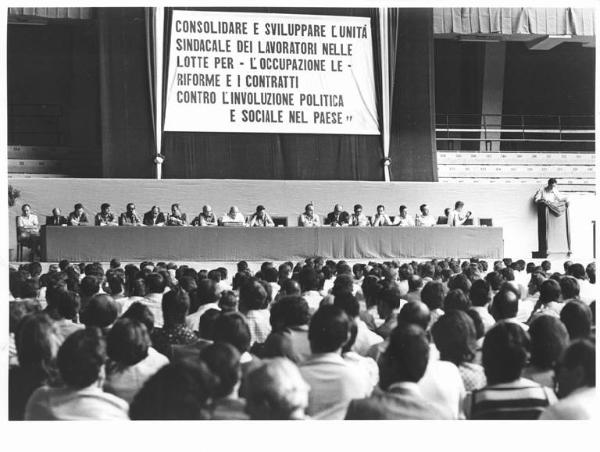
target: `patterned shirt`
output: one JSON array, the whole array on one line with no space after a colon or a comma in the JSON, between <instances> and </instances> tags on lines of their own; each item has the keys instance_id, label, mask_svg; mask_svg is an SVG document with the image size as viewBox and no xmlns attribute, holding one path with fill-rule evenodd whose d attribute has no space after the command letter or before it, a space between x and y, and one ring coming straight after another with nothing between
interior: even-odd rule
<instances>
[{"instance_id":1,"label":"patterned shirt","mask_svg":"<svg viewBox=\"0 0 600 452\"><path fill-rule=\"evenodd\" d=\"M185 345L192 344L198 341L198 338L193 331L183 324L173 326L165 327L155 330L152 335L152 342L154 349L168 357L172 357L172 352L171 345Z\"/></svg>"},{"instance_id":2,"label":"patterned shirt","mask_svg":"<svg viewBox=\"0 0 600 452\"><path fill-rule=\"evenodd\" d=\"M98 226L106 226L117 225L117 220L114 214L113 213L109 213L105 215L101 213L97 213L95 217L95 225Z\"/></svg>"},{"instance_id":3,"label":"patterned shirt","mask_svg":"<svg viewBox=\"0 0 600 452\"><path fill-rule=\"evenodd\" d=\"M477 364L467 362L459 364L458 369L464 384L466 392L470 392L476 390L481 389L486 386L487 382L484 371L483 367Z\"/></svg>"},{"instance_id":4,"label":"patterned shirt","mask_svg":"<svg viewBox=\"0 0 600 452\"><path fill-rule=\"evenodd\" d=\"M270 317L270 313L268 309L262 309L260 310L251 310L246 313L246 320L250 330L251 338L251 345L255 343L264 343L271 331Z\"/></svg>"},{"instance_id":5,"label":"patterned shirt","mask_svg":"<svg viewBox=\"0 0 600 452\"><path fill-rule=\"evenodd\" d=\"M122 225L138 225L142 223L142 221L140 217L135 213L122 213L120 217L119 218L119 224Z\"/></svg>"}]
</instances>

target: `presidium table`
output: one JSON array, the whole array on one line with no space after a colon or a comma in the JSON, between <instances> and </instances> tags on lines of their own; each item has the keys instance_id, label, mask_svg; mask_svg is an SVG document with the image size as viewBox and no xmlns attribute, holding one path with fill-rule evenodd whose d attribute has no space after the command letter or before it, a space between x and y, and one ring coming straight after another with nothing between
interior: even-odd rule
<instances>
[{"instance_id":1,"label":"presidium table","mask_svg":"<svg viewBox=\"0 0 600 452\"><path fill-rule=\"evenodd\" d=\"M496 259L503 257L503 244L502 227L449 227L445 226L425 227L346 227L342 228L326 227L309 228L295 227L256 228L242 227L98 227L91 226L77 227L43 226L41 232L42 261L55 262L64 259L76 262L105 261L115 258L125 261L158 260L173 261L233 261L298 260L316 256L337 259L368 259L474 257Z\"/></svg>"}]
</instances>

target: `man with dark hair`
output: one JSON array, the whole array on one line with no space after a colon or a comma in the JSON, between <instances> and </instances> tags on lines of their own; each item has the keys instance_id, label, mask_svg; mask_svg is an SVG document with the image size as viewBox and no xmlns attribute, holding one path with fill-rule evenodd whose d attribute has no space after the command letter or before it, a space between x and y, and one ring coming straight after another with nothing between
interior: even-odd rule
<instances>
[{"instance_id":1,"label":"man with dark hair","mask_svg":"<svg viewBox=\"0 0 600 452\"><path fill-rule=\"evenodd\" d=\"M394 221L393 221L392 225L404 227L415 226L415 222L412 216L408 214L407 206L401 205L399 208L399 215L395 217Z\"/></svg>"},{"instance_id":2,"label":"man with dark hair","mask_svg":"<svg viewBox=\"0 0 600 452\"><path fill-rule=\"evenodd\" d=\"M499 292L494 296L490 310L490 312L496 321L497 322L504 320L517 324L526 331L527 329L527 325L517 321L516 318L519 306L519 297L515 290L512 290L512 286L504 283Z\"/></svg>"},{"instance_id":3,"label":"man with dark hair","mask_svg":"<svg viewBox=\"0 0 600 452\"><path fill-rule=\"evenodd\" d=\"M335 295L333 304L343 310L348 316L352 320L356 323L356 335L351 350L362 356L366 356L371 348L383 341L382 337L369 329L368 325L359 317L360 311L360 306L355 296L351 292L345 291Z\"/></svg>"},{"instance_id":4,"label":"man with dark hair","mask_svg":"<svg viewBox=\"0 0 600 452\"><path fill-rule=\"evenodd\" d=\"M570 266L567 272L568 275L576 279L578 283L579 287L579 299L584 302L588 305L595 300L596 296L596 292L595 287L588 279L586 270L583 265L579 263L575 263Z\"/></svg>"},{"instance_id":5,"label":"man with dark hair","mask_svg":"<svg viewBox=\"0 0 600 452\"><path fill-rule=\"evenodd\" d=\"M490 288L494 294L499 290L501 286L504 281L504 279L502 275L499 271L495 271L488 273L485 278L485 280L489 283L490 287Z\"/></svg>"},{"instance_id":6,"label":"man with dark hair","mask_svg":"<svg viewBox=\"0 0 600 452\"><path fill-rule=\"evenodd\" d=\"M89 221L86 213L85 213L83 205L80 203L76 203L74 206L74 211L69 214L68 219L68 226L87 226L89 223Z\"/></svg>"},{"instance_id":7,"label":"man with dark hair","mask_svg":"<svg viewBox=\"0 0 600 452\"><path fill-rule=\"evenodd\" d=\"M105 393L102 389L105 372L106 352L106 344L101 332L95 327L75 332L67 338L58 351L57 360L58 368L65 386L57 388L43 386L35 391L30 398L26 406L25 415L25 420L95 420L128 419L128 404L123 400L111 394Z\"/></svg>"},{"instance_id":8,"label":"man with dark hair","mask_svg":"<svg viewBox=\"0 0 600 452\"><path fill-rule=\"evenodd\" d=\"M424 284L424 280L420 276L413 274L408 278L408 284L409 290L407 294L403 296L403 299L409 302L421 302L421 292L423 288Z\"/></svg>"},{"instance_id":9,"label":"man with dark hair","mask_svg":"<svg viewBox=\"0 0 600 452\"><path fill-rule=\"evenodd\" d=\"M239 310L246 317L251 335L251 345L256 342L263 343L266 339L271 331L271 326L269 320L269 310L266 302L268 294L262 284L258 280L254 279L247 282L240 288L239 295Z\"/></svg>"},{"instance_id":10,"label":"man with dark hair","mask_svg":"<svg viewBox=\"0 0 600 452\"><path fill-rule=\"evenodd\" d=\"M302 295L307 302L312 313L317 310L323 297L319 292L319 286L320 284L319 275L315 269L305 265L299 273L298 280L302 291Z\"/></svg>"},{"instance_id":11,"label":"man with dark hair","mask_svg":"<svg viewBox=\"0 0 600 452\"><path fill-rule=\"evenodd\" d=\"M150 309L154 316L155 322L155 327L159 328L163 326L162 298L167 286L167 281L161 273L150 273L145 277L145 281L147 292L144 299L140 301Z\"/></svg>"},{"instance_id":12,"label":"man with dark hair","mask_svg":"<svg viewBox=\"0 0 600 452\"><path fill-rule=\"evenodd\" d=\"M501 321L488 332L484 340L482 361L488 385L482 389L474 391L465 399L465 411L468 419L486 419L490 420L509 419L537 419L545 408L556 401L556 397L551 389L542 386L530 380L520 377L528 359L530 343L528 334L519 326L512 322Z\"/></svg>"},{"instance_id":13,"label":"man with dark hair","mask_svg":"<svg viewBox=\"0 0 600 452\"><path fill-rule=\"evenodd\" d=\"M220 309L218 302L220 298L220 294L218 288L218 283L211 279L207 278L199 281L197 284L197 289L190 292L190 308L189 313L186 318L186 325L194 331L198 331L199 327L199 321L202 315L209 309Z\"/></svg>"},{"instance_id":14,"label":"man with dark hair","mask_svg":"<svg viewBox=\"0 0 600 452\"><path fill-rule=\"evenodd\" d=\"M138 226L142 225L142 219L136 212L136 208L134 203L128 203L126 207L126 212L122 213L119 218L119 226Z\"/></svg>"},{"instance_id":15,"label":"man with dark hair","mask_svg":"<svg viewBox=\"0 0 600 452\"><path fill-rule=\"evenodd\" d=\"M592 311L586 304L578 300L572 300L565 304L560 313L560 319L566 327L571 341L578 339L586 339L590 338L592 323Z\"/></svg>"},{"instance_id":16,"label":"man with dark hair","mask_svg":"<svg viewBox=\"0 0 600 452\"><path fill-rule=\"evenodd\" d=\"M110 295L104 294L98 294L93 297L90 300L81 312L81 322L88 327L97 327L106 333L117 319L118 315L118 306Z\"/></svg>"},{"instance_id":17,"label":"man with dark hair","mask_svg":"<svg viewBox=\"0 0 600 452\"><path fill-rule=\"evenodd\" d=\"M571 276L563 276L560 280L561 296L563 301L575 299L579 300L580 288L579 284L577 279Z\"/></svg>"},{"instance_id":18,"label":"man with dark hair","mask_svg":"<svg viewBox=\"0 0 600 452\"><path fill-rule=\"evenodd\" d=\"M428 365L429 353L429 344L425 333L423 329L415 325L403 323L391 333L389 345L383 355L380 364L380 387L384 392L379 392L367 398L351 401L346 414L346 419L357 420L383 419L388 420L413 419L452 419L452 415L429 402L422 396L417 384L423 376Z\"/></svg>"},{"instance_id":19,"label":"man with dark hair","mask_svg":"<svg viewBox=\"0 0 600 452\"><path fill-rule=\"evenodd\" d=\"M420 214L417 213L415 221L416 226L421 226L430 227L436 225L437 219L435 216L430 214L429 208L427 204L423 204L419 206Z\"/></svg>"},{"instance_id":20,"label":"man with dark hair","mask_svg":"<svg viewBox=\"0 0 600 452\"><path fill-rule=\"evenodd\" d=\"M591 340L577 340L570 345L564 353L556 368L556 378L558 385L558 395L561 400L551 406L542 413L539 419L548 420L585 420L598 418L598 400L595 388L596 363L595 346Z\"/></svg>"},{"instance_id":21,"label":"man with dark hair","mask_svg":"<svg viewBox=\"0 0 600 452\"><path fill-rule=\"evenodd\" d=\"M101 211L95 215L95 226L118 226L117 218L111 211L111 207L109 203L103 203L101 206Z\"/></svg>"},{"instance_id":22,"label":"man with dark hair","mask_svg":"<svg viewBox=\"0 0 600 452\"><path fill-rule=\"evenodd\" d=\"M350 216L350 225L352 226L367 227L371 225L368 217L361 212L363 212L363 208L361 204L355 204L354 207L354 212Z\"/></svg>"},{"instance_id":23,"label":"man with dark hair","mask_svg":"<svg viewBox=\"0 0 600 452\"><path fill-rule=\"evenodd\" d=\"M377 310L380 320L381 318L384 322L374 331L384 339L388 337L396 326L397 322L396 318L402 305L400 290L395 287L391 287L382 291L377 301Z\"/></svg>"},{"instance_id":24,"label":"man with dark hair","mask_svg":"<svg viewBox=\"0 0 600 452\"><path fill-rule=\"evenodd\" d=\"M489 312L489 307L491 300L491 291L490 284L485 280L480 279L473 282L469 293L469 297L471 301L472 307L479 315L484 326L484 331L486 332L495 324L495 320Z\"/></svg>"},{"instance_id":25,"label":"man with dark hair","mask_svg":"<svg viewBox=\"0 0 600 452\"><path fill-rule=\"evenodd\" d=\"M273 227L275 226L274 222L271 217L266 211L266 209L262 204L256 207L256 211L250 218L248 222L248 227Z\"/></svg>"},{"instance_id":26,"label":"man with dark hair","mask_svg":"<svg viewBox=\"0 0 600 452\"><path fill-rule=\"evenodd\" d=\"M189 295L182 288L170 291L163 295L162 300L162 311L164 322L163 328L154 330L152 337L152 342L155 349L169 358L173 358L173 346L194 344L198 339L194 332L186 326L185 321L190 302Z\"/></svg>"},{"instance_id":27,"label":"man with dark hair","mask_svg":"<svg viewBox=\"0 0 600 452\"><path fill-rule=\"evenodd\" d=\"M314 211L314 206L311 202L305 206L305 211L299 217L298 222L298 226L305 227L314 227L321 226L320 218Z\"/></svg>"},{"instance_id":28,"label":"man with dark hair","mask_svg":"<svg viewBox=\"0 0 600 452\"><path fill-rule=\"evenodd\" d=\"M309 328L309 340L312 353L311 357L299 366L303 379L312 387L309 396L308 414L323 419L343 419L348 404L352 399L369 396L370 381L366 377L357 372L356 367L346 362L341 355L342 348L349 338L350 332L350 319L344 311L336 306L326 305L319 308L312 318Z\"/></svg>"},{"instance_id":29,"label":"man with dark hair","mask_svg":"<svg viewBox=\"0 0 600 452\"><path fill-rule=\"evenodd\" d=\"M214 398L211 406L212 410L211 419L218 420L245 420L250 419L245 412L245 401L238 394L242 376L239 351L231 344L219 342L206 346L200 353L200 358L207 366L210 371L218 377L219 383L215 389Z\"/></svg>"},{"instance_id":30,"label":"man with dark hair","mask_svg":"<svg viewBox=\"0 0 600 452\"><path fill-rule=\"evenodd\" d=\"M464 203L461 201L456 201L454 210L449 213L448 218L448 226L462 226L471 216L473 214L469 211L463 213Z\"/></svg>"},{"instance_id":31,"label":"man with dark hair","mask_svg":"<svg viewBox=\"0 0 600 452\"><path fill-rule=\"evenodd\" d=\"M443 283L436 281L431 281L426 283L421 292L421 301L427 305L431 313L431 322L434 323L444 312L442 309L445 296L445 292Z\"/></svg>"},{"instance_id":32,"label":"man with dark hair","mask_svg":"<svg viewBox=\"0 0 600 452\"><path fill-rule=\"evenodd\" d=\"M376 213L372 219L372 226L377 227L384 226L388 226L392 225L392 221L390 217L385 213L385 207L382 205L378 205L376 209Z\"/></svg>"}]
</instances>

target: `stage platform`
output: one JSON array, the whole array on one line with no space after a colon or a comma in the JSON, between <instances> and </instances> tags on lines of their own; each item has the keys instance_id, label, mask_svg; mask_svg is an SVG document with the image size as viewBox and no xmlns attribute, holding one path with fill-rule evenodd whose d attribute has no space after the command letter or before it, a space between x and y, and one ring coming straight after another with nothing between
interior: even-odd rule
<instances>
[{"instance_id":1,"label":"stage platform","mask_svg":"<svg viewBox=\"0 0 600 452\"><path fill-rule=\"evenodd\" d=\"M43 226L42 231L42 260L52 262L67 259L73 262L106 261L115 258L125 261L157 260L172 261L226 261L301 260L308 257L321 256L328 259L391 259L448 257L497 259L503 257L503 246L502 227L429 227L338 228L324 227L315 228L287 227L276 228L170 227L66 227Z\"/></svg>"}]
</instances>

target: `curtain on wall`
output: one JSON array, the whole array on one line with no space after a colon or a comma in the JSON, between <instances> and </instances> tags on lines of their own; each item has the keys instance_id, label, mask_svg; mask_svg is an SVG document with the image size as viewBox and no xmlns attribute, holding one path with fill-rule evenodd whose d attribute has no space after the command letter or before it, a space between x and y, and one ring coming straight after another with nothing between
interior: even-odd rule
<instances>
[{"instance_id":1,"label":"curtain on wall","mask_svg":"<svg viewBox=\"0 0 600 452\"><path fill-rule=\"evenodd\" d=\"M149 78L146 39L145 15L144 8L98 8L98 19L100 63L100 92L103 177L122 178L151 178L154 174L153 164L154 146L152 114L152 105L148 90Z\"/></svg>"}]
</instances>

